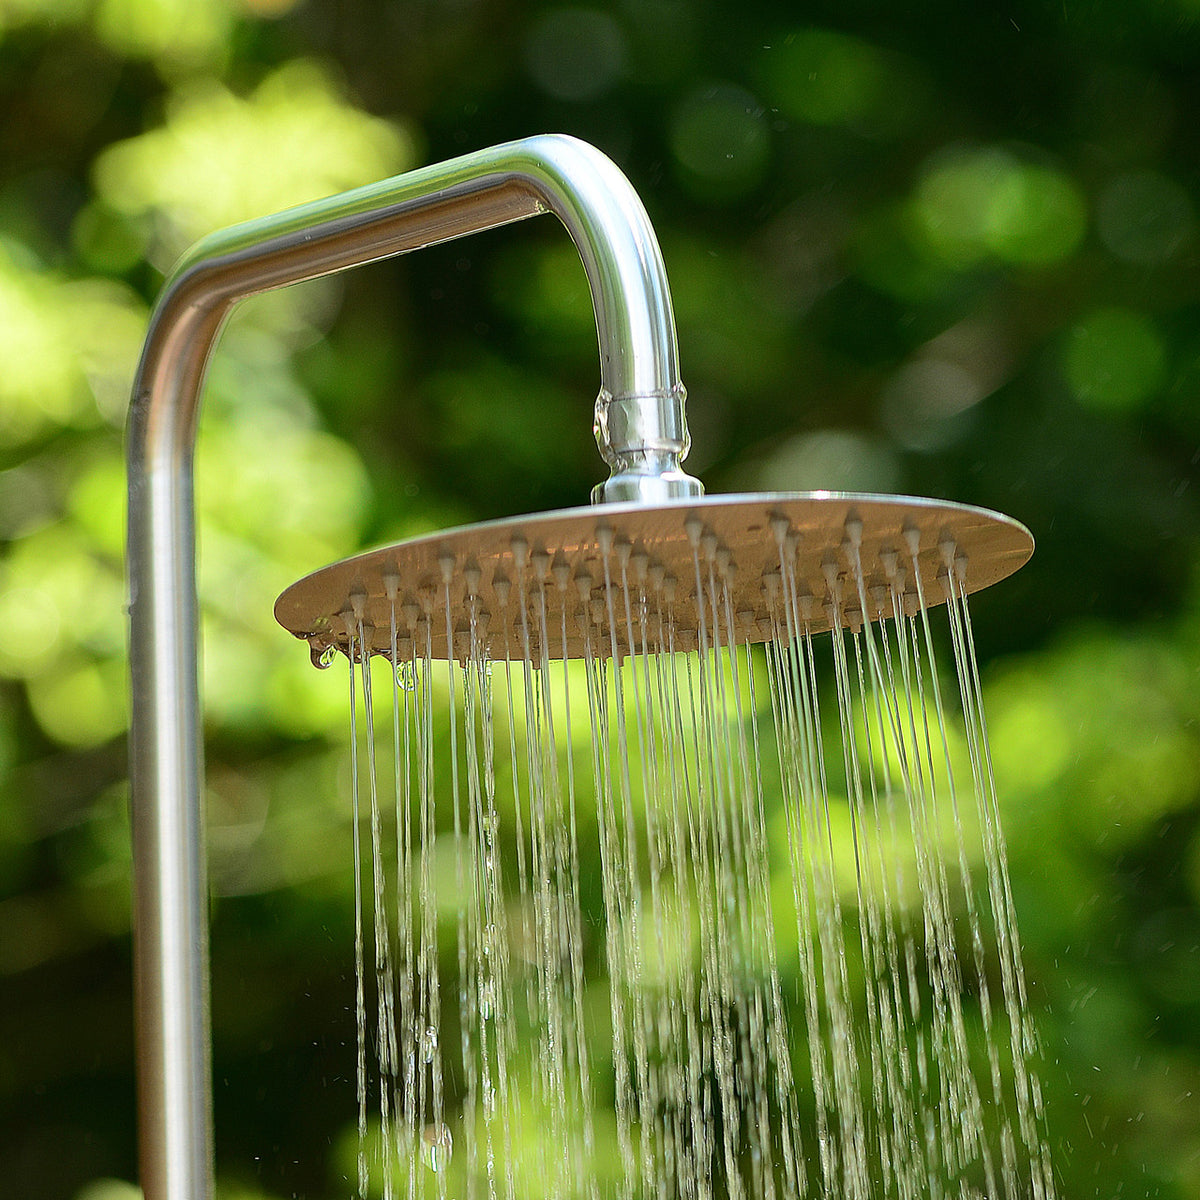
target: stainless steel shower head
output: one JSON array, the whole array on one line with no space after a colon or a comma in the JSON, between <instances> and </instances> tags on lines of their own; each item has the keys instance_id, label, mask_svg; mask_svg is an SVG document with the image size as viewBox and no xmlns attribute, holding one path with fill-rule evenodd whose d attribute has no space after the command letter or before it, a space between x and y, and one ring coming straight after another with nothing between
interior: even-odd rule
<instances>
[{"instance_id":1,"label":"stainless steel shower head","mask_svg":"<svg viewBox=\"0 0 1200 1200\"><path fill-rule=\"evenodd\" d=\"M918 498L812 492L795 494L728 495L655 506L623 505L571 509L466 526L367 552L317 571L287 589L276 602L275 617L287 630L309 642L316 659L333 646L345 652L358 641L360 621L369 652L390 655L393 625L399 657L468 658L474 645L522 647L532 637L529 654L536 659L640 651L694 650L704 638L709 570L728 588L732 630L720 629L721 638L751 644L780 636L779 606L792 603L794 623L814 633L837 627L891 615L894 595L908 611L946 599L940 579L954 570L956 588L970 594L1015 572L1032 554L1033 538L1018 521L984 509ZM543 590L555 615L554 632L541 647L536 623L524 611L535 590ZM605 590L626 587L647 599L647 615L636 620L622 599L610 606Z\"/></svg>"},{"instance_id":2,"label":"stainless steel shower head","mask_svg":"<svg viewBox=\"0 0 1200 1200\"><path fill-rule=\"evenodd\" d=\"M132 716L130 762L135 878L134 942L137 1003L141 1185L147 1200L208 1200L213 1192L206 879L192 457L205 371L227 317L243 298L544 213L559 217L579 251L591 288L600 352L600 388L595 409L596 437L612 475L592 493L604 506L467 528L351 559L289 588L275 609L283 624L321 650L349 643L344 613L375 630L390 622L393 597L415 634L423 618L428 647L438 636L435 603L451 621L439 653L457 655L456 635L463 623L515 635L523 589L559 590L586 610L566 639L568 657L589 637L587 603L599 598L608 612L608 653L627 651L635 635L611 599L620 580L657 587L667 612L667 646L705 640L704 571L735 585L730 607L742 641L765 638L779 601L811 629L872 618L873 597L891 595L903 612L913 587L921 603L940 602L939 571L967 592L1002 578L1028 558L1032 539L1017 523L981 510L928 501L823 494L702 499L703 487L680 467L689 447L672 312L661 255L646 213L628 181L604 155L576 139L550 136L502 145L216 234L196 246L169 277L154 311L134 386L128 432L129 510L128 555Z\"/></svg>"}]
</instances>

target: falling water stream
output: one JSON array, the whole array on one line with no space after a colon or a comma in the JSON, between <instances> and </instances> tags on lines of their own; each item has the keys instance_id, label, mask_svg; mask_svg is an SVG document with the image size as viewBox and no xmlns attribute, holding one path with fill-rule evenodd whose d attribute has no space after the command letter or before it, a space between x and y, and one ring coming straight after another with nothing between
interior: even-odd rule
<instances>
[{"instance_id":1,"label":"falling water stream","mask_svg":"<svg viewBox=\"0 0 1200 1200\"><path fill-rule=\"evenodd\" d=\"M778 564L764 573L762 613L735 608L732 558L710 534L692 533L692 579L675 579L632 545L601 536L599 569L583 570L512 539L513 578L495 578L500 621L478 601L478 569L444 558L441 583L404 596L392 586L384 654L360 607L349 626L357 966L359 1197L656 1200L877 1200L1054 1200L1042 1101L965 586L966 561L947 550L937 598L924 595L915 538L867 574L852 543L847 570L826 564L827 599L818 602L796 578L794 535L777 527ZM686 593L697 619L681 627L675 605ZM434 659L435 637L454 648L449 662ZM584 643L568 649L568 612Z\"/></svg>"}]
</instances>

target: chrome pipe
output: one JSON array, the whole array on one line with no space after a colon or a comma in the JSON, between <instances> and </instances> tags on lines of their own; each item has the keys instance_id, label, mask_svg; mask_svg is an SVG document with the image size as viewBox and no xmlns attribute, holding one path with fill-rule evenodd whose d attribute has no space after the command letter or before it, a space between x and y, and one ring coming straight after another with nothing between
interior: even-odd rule
<instances>
[{"instance_id":1,"label":"chrome pipe","mask_svg":"<svg viewBox=\"0 0 1200 1200\"><path fill-rule=\"evenodd\" d=\"M128 552L132 718L130 741L135 888L134 927L141 1181L146 1200L210 1200L213 1185L206 867L202 797L202 737L199 699L193 453L199 402L206 366L229 311L247 297L547 212L557 214L577 246L589 281L600 349L601 385L594 418L597 439L612 475L592 492L594 501L657 501L702 495L702 486L679 467L689 447L671 306L660 250L642 204L623 174L600 151L567 136L543 136L502 145L217 233L197 244L168 278L153 314L134 386L128 429Z\"/></svg>"}]
</instances>

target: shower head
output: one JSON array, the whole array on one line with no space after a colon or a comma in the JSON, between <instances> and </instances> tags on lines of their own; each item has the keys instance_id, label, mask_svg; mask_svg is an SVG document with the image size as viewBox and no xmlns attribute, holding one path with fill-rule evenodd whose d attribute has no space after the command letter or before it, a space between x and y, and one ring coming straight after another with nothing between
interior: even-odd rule
<instances>
[{"instance_id":1,"label":"shower head","mask_svg":"<svg viewBox=\"0 0 1200 1200\"><path fill-rule=\"evenodd\" d=\"M593 427L611 476L592 492L598 506L467 527L353 558L299 582L279 599L275 614L323 660L334 647L361 658L369 627L371 652L461 658L509 640L525 659L666 649L688 650L858 625L887 611L907 615L1002 579L1028 558L1033 542L1020 524L984 510L932 501L823 493L705 498L700 483L681 469L688 441L672 311L662 259L647 215L628 181L607 157L576 139L550 136L498 146L215 234L195 247L169 277L153 313L134 385L128 431L128 556L132 719L130 765L135 876L135 930L141 1182L147 1200L209 1200L213 1181L208 999L207 908L192 457L205 370L227 317L241 299L548 212L560 218L581 255L595 311L601 367ZM558 615L557 642L529 613Z\"/></svg>"},{"instance_id":2,"label":"shower head","mask_svg":"<svg viewBox=\"0 0 1200 1200\"><path fill-rule=\"evenodd\" d=\"M958 590L971 593L1004 578L1028 560L1034 544L1028 531L1013 519L976 507L916 498L814 492L791 494L729 495L652 506L624 504L572 509L470 525L371 551L319 570L285 590L274 607L278 622L311 645L316 662L333 646L346 652L361 634L369 654L466 659L481 645L521 647L526 638L534 660L636 651L694 650L705 640L713 619L705 610L710 572L728 589L730 617L716 616L721 638L739 643L768 642L791 620L814 633L889 616L897 599L905 612L944 601L949 571ZM553 633L541 646L539 629L527 619L527 600L538 588L556 614ZM622 598L611 604L606 593L614 587L634 590L647 601L648 615L636 621Z\"/></svg>"}]
</instances>

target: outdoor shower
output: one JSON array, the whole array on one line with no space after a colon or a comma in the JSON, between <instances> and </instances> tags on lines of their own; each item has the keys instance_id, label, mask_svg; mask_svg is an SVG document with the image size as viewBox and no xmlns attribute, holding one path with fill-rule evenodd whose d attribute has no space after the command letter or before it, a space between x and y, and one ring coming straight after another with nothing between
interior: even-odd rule
<instances>
[{"instance_id":1,"label":"outdoor shower","mask_svg":"<svg viewBox=\"0 0 1200 1200\"><path fill-rule=\"evenodd\" d=\"M357 817L359 1125L367 1136L366 973L373 965L383 1194L531 1195L519 1141L536 1125L544 1136L532 1154L545 1195L609 1195L596 1173L610 1160L613 1195L1051 1197L1053 1191L983 714L966 596L1016 570L1033 549L1025 528L992 512L936 501L823 493L708 498L679 464L689 449L671 306L659 248L640 201L614 164L588 145L557 135L507 144L220 233L200 243L173 273L155 311L135 386L129 436L132 753L142 1185L149 1200L205 1200L211 1193L211 1095L191 456L204 369L225 318L240 298L546 212L556 213L579 248L593 299L602 365L594 428L611 477L593 490L593 506L449 530L338 563L287 589L275 613L324 666L340 654L349 662L355 799L375 888L367 939ZM597 1083L583 1028L596 1023L581 957L587 904L600 913L610 982L612 1129L592 1109ZM782 988L772 896L772 854L789 863L798 967L794 995ZM444 939L432 894L452 812L457 929ZM948 716L928 610L945 605L962 729ZM455 1021L443 1023L442 945L457 949ZM392 746L395 818L380 800L375 742ZM802 1025L812 1094L793 1083L792 1007ZM385 665L391 713L377 720L374 678ZM512 1062L519 1025L537 1047L534 1064ZM452 1186L453 1118L467 1142ZM447 1029L456 1033L452 1082L442 1072ZM983 1110L997 1112L993 1142L982 1131ZM813 640L830 630L831 662Z\"/></svg>"}]
</instances>

